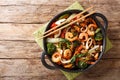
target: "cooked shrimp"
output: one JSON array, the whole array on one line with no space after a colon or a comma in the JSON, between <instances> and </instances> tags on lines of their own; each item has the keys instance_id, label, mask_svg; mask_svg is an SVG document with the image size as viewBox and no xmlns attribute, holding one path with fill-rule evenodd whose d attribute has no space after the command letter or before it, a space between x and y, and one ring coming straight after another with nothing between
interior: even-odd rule
<instances>
[{"instance_id":1,"label":"cooked shrimp","mask_svg":"<svg viewBox=\"0 0 120 80\"><path fill-rule=\"evenodd\" d=\"M81 53L87 53L88 52L88 48L87 50L85 46L84 45L81 51Z\"/></svg>"},{"instance_id":2,"label":"cooked shrimp","mask_svg":"<svg viewBox=\"0 0 120 80\"><path fill-rule=\"evenodd\" d=\"M79 32L80 32L80 28L78 26L74 26L75 30Z\"/></svg>"},{"instance_id":3,"label":"cooked shrimp","mask_svg":"<svg viewBox=\"0 0 120 80\"><path fill-rule=\"evenodd\" d=\"M87 41L88 39L88 34L86 33L80 33L79 38L80 39L83 41Z\"/></svg>"},{"instance_id":4,"label":"cooked shrimp","mask_svg":"<svg viewBox=\"0 0 120 80\"><path fill-rule=\"evenodd\" d=\"M82 23L80 23L81 28L82 27L85 27L86 25L86 23L84 22Z\"/></svg>"},{"instance_id":5,"label":"cooked shrimp","mask_svg":"<svg viewBox=\"0 0 120 80\"><path fill-rule=\"evenodd\" d=\"M88 30L87 31L88 35L92 36L96 33L92 30L95 28L96 28L98 27L94 24L89 24L88 26Z\"/></svg>"},{"instance_id":6,"label":"cooked shrimp","mask_svg":"<svg viewBox=\"0 0 120 80\"><path fill-rule=\"evenodd\" d=\"M85 24L90 24L88 23L92 24L96 24L96 23L92 18L88 18L85 20Z\"/></svg>"},{"instance_id":7,"label":"cooked shrimp","mask_svg":"<svg viewBox=\"0 0 120 80\"><path fill-rule=\"evenodd\" d=\"M63 58L68 59L70 59L72 55L72 53L70 49L66 49L65 51L64 49Z\"/></svg>"},{"instance_id":8,"label":"cooked shrimp","mask_svg":"<svg viewBox=\"0 0 120 80\"><path fill-rule=\"evenodd\" d=\"M89 36L94 36L95 32L91 30L88 29L87 32Z\"/></svg>"},{"instance_id":9,"label":"cooked shrimp","mask_svg":"<svg viewBox=\"0 0 120 80\"><path fill-rule=\"evenodd\" d=\"M81 32L87 32L88 29L86 25L85 27L83 27L81 28Z\"/></svg>"},{"instance_id":10,"label":"cooked shrimp","mask_svg":"<svg viewBox=\"0 0 120 80\"><path fill-rule=\"evenodd\" d=\"M72 42L73 41L77 40L77 36L74 37L72 33L70 32L66 32L65 37L67 39Z\"/></svg>"},{"instance_id":11,"label":"cooked shrimp","mask_svg":"<svg viewBox=\"0 0 120 80\"><path fill-rule=\"evenodd\" d=\"M97 28L96 24L90 24L89 23L88 28L92 28L93 26L93 28Z\"/></svg>"},{"instance_id":12,"label":"cooked shrimp","mask_svg":"<svg viewBox=\"0 0 120 80\"><path fill-rule=\"evenodd\" d=\"M61 60L61 54L59 52L55 52L52 56L52 61L56 63L60 62Z\"/></svg>"}]
</instances>

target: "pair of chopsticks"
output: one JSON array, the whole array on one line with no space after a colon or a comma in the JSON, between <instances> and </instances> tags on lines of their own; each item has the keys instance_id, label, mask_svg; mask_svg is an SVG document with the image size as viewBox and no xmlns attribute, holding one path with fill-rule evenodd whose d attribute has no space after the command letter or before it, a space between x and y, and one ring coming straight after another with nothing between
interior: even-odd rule
<instances>
[{"instance_id":1,"label":"pair of chopsticks","mask_svg":"<svg viewBox=\"0 0 120 80\"><path fill-rule=\"evenodd\" d=\"M84 13L93 8L93 7L94 6L90 7L83 11L75 15L74 17L69 20L67 20L59 25L55 27L54 27L47 31L43 34L41 34L43 35L39 38L42 39L49 36L54 33L67 27L85 18L95 13L95 11L90 12L90 13L85 15L81 17L80 16ZM78 17L76 18L79 18L73 21L70 21L74 19L74 18ZM64 25L65 23L66 25ZM71 23L69 23L69 22L70 22ZM63 25L65 26L62 26ZM61 27L60 28L60 26L61 26ZM56 29L56 30L55 31L55 29ZM51 31L52 31L52 32L51 33ZM68 23L68 24L67 24L67 23Z\"/></svg>"}]
</instances>

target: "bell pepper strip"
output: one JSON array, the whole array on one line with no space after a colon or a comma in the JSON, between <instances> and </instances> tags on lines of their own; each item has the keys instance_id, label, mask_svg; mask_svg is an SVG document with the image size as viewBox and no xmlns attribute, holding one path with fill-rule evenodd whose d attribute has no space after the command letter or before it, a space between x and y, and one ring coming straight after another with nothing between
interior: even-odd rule
<instances>
[{"instance_id":1,"label":"bell pepper strip","mask_svg":"<svg viewBox=\"0 0 120 80\"><path fill-rule=\"evenodd\" d=\"M53 28L57 26L57 23L56 25L54 21L50 27L51 28Z\"/></svg>"},{"instance_id":2,"label":"bell pepper strip","mask_svg":"<svg viewBox=\"0 0 120 80\"><path fill-rule=\"evenodd\" d=\"M63 38L65 38L66 29L63 29L61 32L61 33L60 37Z\"/></svg>"},{"instance_id":3,"label":"bell pepper strip","mask_svg":"<svg viewBox=\"0 0 120 80\"><path fill-rule=\"evenodd\" d=\"M75 51L74 55L79 54L83 47L81 44L80 46L78 46L75 50Z\"/></svg>"}]
</instances>

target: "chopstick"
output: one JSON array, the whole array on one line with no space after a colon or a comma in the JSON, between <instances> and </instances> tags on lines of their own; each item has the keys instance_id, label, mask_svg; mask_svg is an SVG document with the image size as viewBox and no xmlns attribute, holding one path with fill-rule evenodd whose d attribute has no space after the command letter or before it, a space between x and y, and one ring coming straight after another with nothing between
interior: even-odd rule
<instances>
[{"instance_id":1,"label":"chopstick","mask_svg":"<svg viewBox=\"0 0 120 80\"><path fill-rule=\"evenodd\" d=\"M70 22L72 20L77 17L78 19L80 16L81 15L89 10L93 8L93 6L92 6L88 8L78 14L71 19L69 20L67 20L59 25L48 30L49 31L43 32L45 33L41 35L44 35L59 27L65 24Z\"/></svg>"},{"instance_id":2,"label":"chopstick","mask_svg":"<svg viewBox=\"0 0 120 80\"><path fill-rule=\"evenodd\" d=\"M43 36L38 39L42 39L54 33L67 27L83 19L95 13L97 11L93 11L88 14L76 20L71 22L72 23L66 24L66 25L59 28L49 33L44 36Z\"/></svg>"}]
</instances>

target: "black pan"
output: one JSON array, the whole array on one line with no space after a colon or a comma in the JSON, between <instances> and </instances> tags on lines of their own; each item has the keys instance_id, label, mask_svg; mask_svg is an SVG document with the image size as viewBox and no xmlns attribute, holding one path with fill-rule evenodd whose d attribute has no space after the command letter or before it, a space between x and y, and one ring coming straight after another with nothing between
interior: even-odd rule
<instances>
[{"instance_id":1,"label":"black pan","mask_svg":"<svg viewBox=\"0 0 120 80\"><path fill-rule=\"evenodd\" d=\"M99 13L95 13L90 16L88 17L90 17L96 22L97 26L101 28L101 30L103 37L103 44L102 51L99 56L98 60L96 60L95 64L91 65L84 69L67 69L61 66L56 64L57 63L52 62L51 57L51 56L47 54L47 51L46 38L43 39L44 51L42 52L41 59L42 63L46 68L51 69L59 69L69 72L82 72L87 70L92 67L100 60L102 56L105 51L106 43L106 33L108 25L108 22L105 16ZM77 13L81 12L81 10L68 10L63 12L62 12L57 15L51 20L47 26L45 31L49 30L49 29L53 22L57 21L55 20L57 19L64 14L68 14ZM48 58L53 65L54 66L47 64L47 62L45 60L45 56L46 54ZM99 17L103 20L104 24L102 25L100 21L99 21L97 17ZM89 13L84 13L87 14Z\"/></svg>"}]
</instances>

